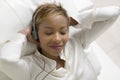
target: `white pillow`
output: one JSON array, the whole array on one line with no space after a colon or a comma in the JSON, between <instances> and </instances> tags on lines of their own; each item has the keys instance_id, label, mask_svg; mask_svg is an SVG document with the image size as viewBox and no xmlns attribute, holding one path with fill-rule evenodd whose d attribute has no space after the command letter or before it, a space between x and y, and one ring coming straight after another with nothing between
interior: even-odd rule
<instances>
[{"instance_id":1,"label":"white pillow","mask_svg":"<svg viewBox=\"0 0 120 80\"><path fill-rule=\"evenodd\" d=\"M23 3L23 0L0 0L0 37L1 35L0 40L0 42L2 42L8 39L12 38L12 36L18 32L18 30L22 29L22 28L27 26L29 23L31 19L32 13L31 7L30 9L28 2L27 5L24 1Z\"/></svg>"},{"instance_id":2,"label":"white pillow","mask_svg":"<svg viewBox=\"0 0 120 80\"><path fill-rule=\"evenodd\" d=\"M29 25L30 21L31 21L32 15L34 11L37 7L38 6L41 4L48 2L52 2L61 3L64 7L65 8L67 9L68 13L69 14L70 12L71 16L76 14L77 11L83 11L81 10L88 8L86 9L91 8L92 4L93 5L91 1L92 0L76 0L72 2L73 1L63 0L0 0L0 43L12 38L19 30Z\"/></svg>"}]
</instances>

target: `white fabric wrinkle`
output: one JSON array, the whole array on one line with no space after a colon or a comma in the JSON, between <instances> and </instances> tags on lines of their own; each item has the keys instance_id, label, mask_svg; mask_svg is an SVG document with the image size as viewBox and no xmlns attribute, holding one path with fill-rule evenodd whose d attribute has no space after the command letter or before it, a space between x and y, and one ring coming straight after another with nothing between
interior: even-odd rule
<instances>
[{"instance_id":1,"label":"white fabric wrinkle","mask_svg":"<svg viewBox=\"0 0 120 80\"><path fill-rule=\"evenodd\" d=\"M8 42L6 44L3 45L3 47L1 48L1 50L0 50L0 58L1 60L10 61L10 62L17 62L20 59L21 53L23 47L24 48L25 45L27 45L25 44L26 43L25 41L26 41L26 37L23 35L22 34L19 34L17 35L17 38L14 39L15 39ZM20 37L18 38L18 36ZM8 49L6 50L6 49ZM16 37L16 36L15 37ZM17 41L16 41L17 40ZM11 52L11 53L10 53ZM11 55L12 54L12 55Z\"/></svg>"},{"instance_id":2,"label":"white fabric wrinkle","mask_svg":"<svg viewBox=\"0 0 120 80\"><path fill-rule=\"evenodd\" d=\"M56 61L55 61L51 59L46 57L40 53L36 50L35 54L38 59L44 61L45 61L45 65L49 66L50 67L46 70L50 70L48 72L51 70L56 68Z\"/></svg>"}]
</instances>

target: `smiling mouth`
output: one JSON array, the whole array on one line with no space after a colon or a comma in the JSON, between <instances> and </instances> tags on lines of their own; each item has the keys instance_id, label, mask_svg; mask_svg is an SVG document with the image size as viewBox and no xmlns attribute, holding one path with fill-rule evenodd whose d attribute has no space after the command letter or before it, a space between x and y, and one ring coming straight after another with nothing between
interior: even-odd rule
<instances>
[{"instance_id":1,"label":"smiling mouth","mask_svg":"<svg viewBox=\"0 0 120 80\"><path fill-rule=\"evenodd\" d=\"M58 46L50 46L51 48L56 50L60 50L64 47L60 45L56 45Z\"/></svg>"}]
</instances>

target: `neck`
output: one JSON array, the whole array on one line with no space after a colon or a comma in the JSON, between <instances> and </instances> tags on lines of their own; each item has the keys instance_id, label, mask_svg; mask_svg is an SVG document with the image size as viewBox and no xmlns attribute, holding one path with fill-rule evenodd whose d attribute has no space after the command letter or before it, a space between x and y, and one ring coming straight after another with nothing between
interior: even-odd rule
<instances>
[{"instance_id":1,"label":"neck","mask_svg":"<svg viewBox=\"0 0 120 80\"><path fill-rule=\"evenodd\" d=\"M39 50L40 53L45 56L51 59L56 61L57 62L61 61L60 60L60 56L53 56L49 54L48 54L45 52L41 50Z\"/></svg>"},{"instance_id":2,"label":"neck","mask_svg":"<svg viewBox=\"0 0 120 80\"><path fill-rule=\"evenodd\" d=\"M51 59L56 61L57 62L61 61L60 60L60 56L54 56L42 54L45 56Z\"/></svg>"},{"instance_id":3,"label":"neck","mask_svg":"<svg viewBox=\"0 0 120 80\"><path fill-rule=\"evenodd\" d=\"M53 56L42 51L40 51L40 53L49 58L56 61L57 65L56 63L56 68L59 69L60 67L64 67L65 63L65 61L61 59L60 60L60 56Z\"/></svg>"}]
</instances>

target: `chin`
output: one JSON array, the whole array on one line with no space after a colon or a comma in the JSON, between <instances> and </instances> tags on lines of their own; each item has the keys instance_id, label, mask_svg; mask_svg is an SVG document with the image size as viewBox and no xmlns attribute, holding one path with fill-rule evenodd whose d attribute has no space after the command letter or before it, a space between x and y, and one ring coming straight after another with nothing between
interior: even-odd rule
<instances>
[{"instance_id":1,"label":"chin","mask_svg":"<svg viewBox=\"0 0 120 80\"><path fill-rule=\"evenodd\" d=\"M58 51L52 51L51 54L55 56L59 56L62 50Z\"/></svg>"}]
</instances>

